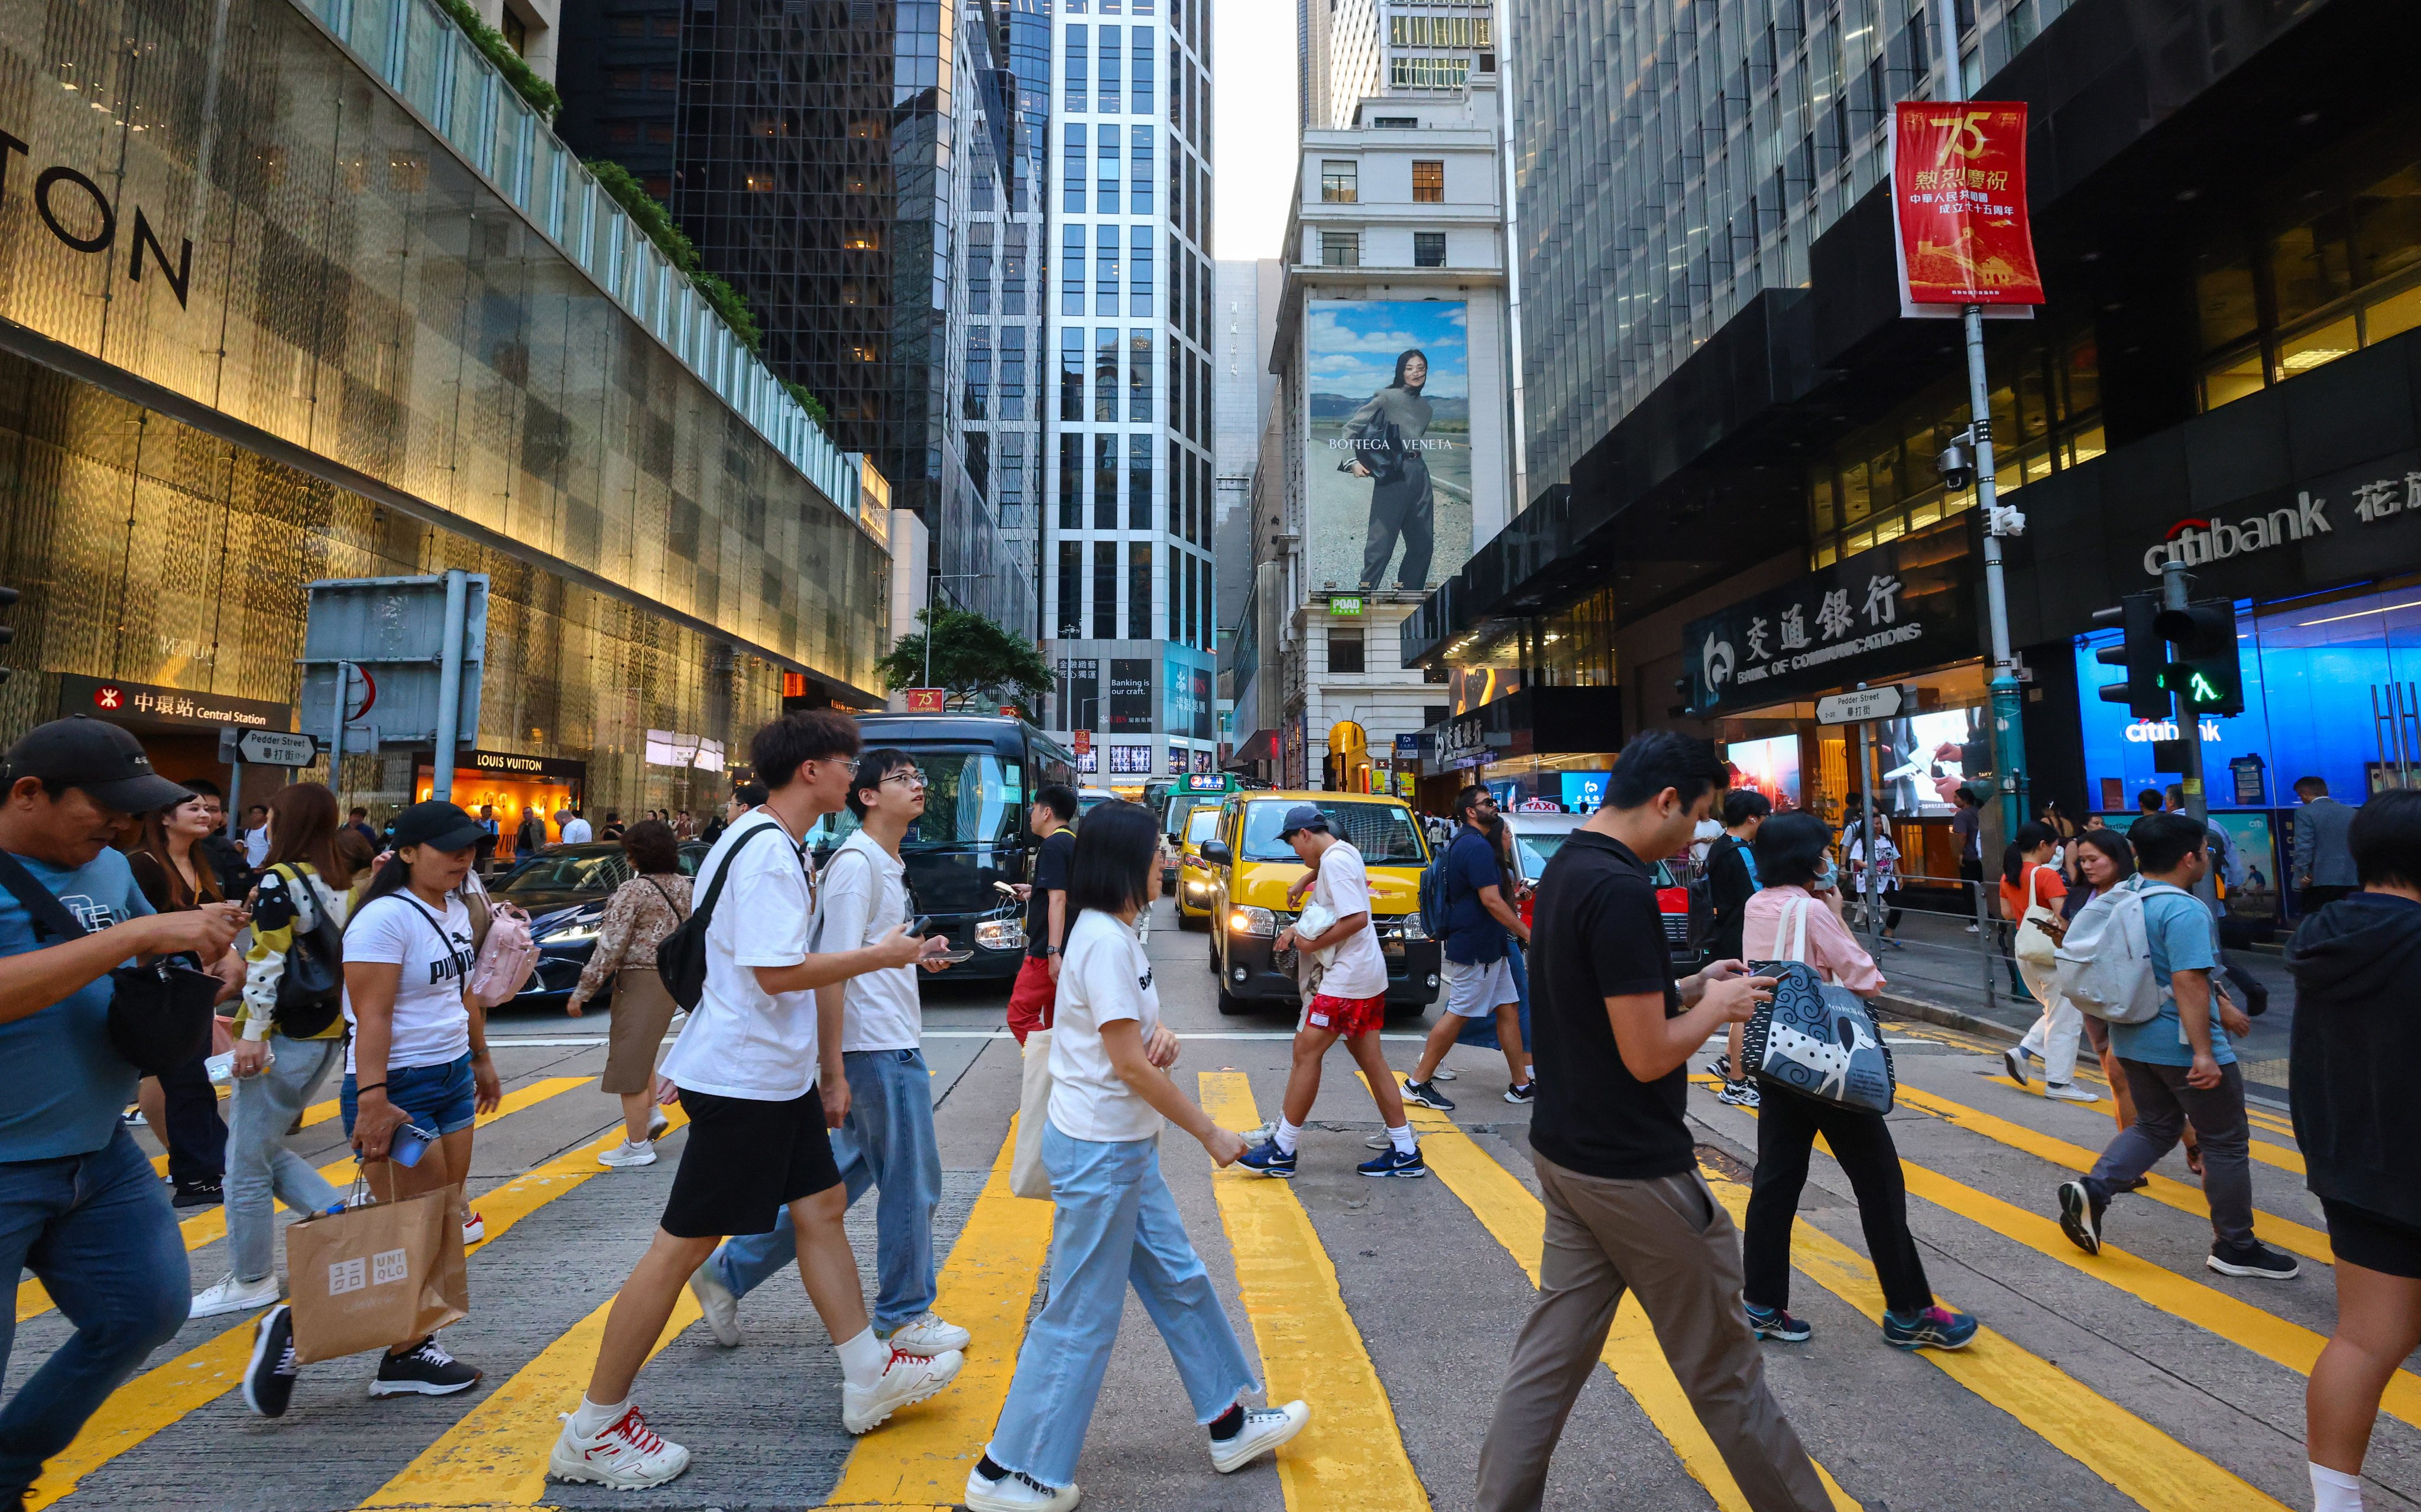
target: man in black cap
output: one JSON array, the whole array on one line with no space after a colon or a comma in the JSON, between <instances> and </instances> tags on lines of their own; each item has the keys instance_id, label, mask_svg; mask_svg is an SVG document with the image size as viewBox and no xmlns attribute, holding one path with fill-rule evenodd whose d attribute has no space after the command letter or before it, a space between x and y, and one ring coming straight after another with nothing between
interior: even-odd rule
<instances>
[{"instance_id":1,"label":"man in black cap","mask_svg":"<svg viewBox=\"0 0 2421 1512\"><path fill-rule=\"evenodd\" d=\"M7 752L0 783L0 1064L8 1067L10 1095L0 1102L0 1276L30 1268L78 1331L0 1406L0 1507L15 1506L51 1457L66 1448L94 1410L186 1320L191 1282L183 1245L165 1191L118 1119L136 1088L137 1071L114 1051L107 1029L113 969L136 959L190 952L207 963L224 956L243 921L242 906L226 902L172 913L153 913L112 840L132 816L185 801L187 790L157 775L133 735L112 725L79 717L39 725ZM65 939L23 901L46 892L86 932ZM0 1371L7 1366L8 1339L0 1335Z\"/></svg>"}]
</instances>

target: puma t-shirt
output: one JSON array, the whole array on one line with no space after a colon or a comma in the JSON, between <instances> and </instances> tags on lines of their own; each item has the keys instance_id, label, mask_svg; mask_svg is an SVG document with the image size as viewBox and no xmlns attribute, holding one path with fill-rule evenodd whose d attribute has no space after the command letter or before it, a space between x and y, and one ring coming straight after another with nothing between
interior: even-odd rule
<instances>
[{"instance_id":1,"label":"puma t-shirt","mask_svg":"<svg viewBox=\"0 0 2421 1512\"><path fill-rule=\"evenodd\" d=\"M394 893L366 903L350 921L342 943L346 960L392 963L399 966L387 1071L449 1063L469 1052L469 1014L463 1000L464 981L476 958L469 912L460 897L448 894L443 913L406 893ZM355 1070L354 1037L348 1035L345 1070ZM349 991L343 1004L348 1026L357 1021Z\"/></svg>"}]
</instances>

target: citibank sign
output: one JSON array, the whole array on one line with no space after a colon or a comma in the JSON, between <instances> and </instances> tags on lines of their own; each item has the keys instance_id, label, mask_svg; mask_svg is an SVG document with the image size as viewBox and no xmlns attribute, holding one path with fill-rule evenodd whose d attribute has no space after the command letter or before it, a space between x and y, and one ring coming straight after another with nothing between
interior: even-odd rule
<instances>
[{"instance_id":1,"label":"citibank sign","mask_svg":"<svg viewBox=\"0 0 2421 1512\"><path fill-rule=\"evenodd\" d=\"M2278 508L2234 522L2187 518L2171 526L2163 541L2147 549L2142 558L2145 573L2157 578L2168 563L2195 567L2334 532L2325 511L2325 501L2302 491L2296 507Z\"/></svg>"}]
</instances>

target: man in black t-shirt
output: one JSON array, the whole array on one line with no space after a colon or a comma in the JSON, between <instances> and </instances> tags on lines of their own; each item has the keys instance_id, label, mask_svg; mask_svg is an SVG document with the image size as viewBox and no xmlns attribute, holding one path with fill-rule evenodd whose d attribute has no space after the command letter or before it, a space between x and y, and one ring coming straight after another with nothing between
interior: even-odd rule
<instances>
[{"instance_id":1,"label":"man in black t-shirt","mask_svg":"<svg viewBox=\"0 0 2421 1512\"><path fill-rule=\"evenodd\" d=\"M1530 1138L1546 1212L1539 1302L1518 1336L1513 1361L1480 1454L1476 1505L1484 1512L1528 1512L1541 1505L1549 1459L1569 1411L1596 1364L1624 1291L1635 1293L1686 1395L1754 1512L1827 1512L1832 1502L1764 1379L1757 1347L1742 1308L1742 1266L1736 1228L1701 1177L1684 1115L1687 1058L1726 1024L1745 1021L1771 994L1772 979L1749 977L1741 960L1723 959L1675 984L1648 861L1685 846L1726 773L1707 741L1649 730L1624 748L1610 776L1605 805L1560 847L1538 883L1533 924L1532 1024L1539 1061L1554 1071L1540 1081Z\"/></svg>"},{"instance_id":2,"label":"man in black t-shirt","mask_svg":"<svg viewBox=\"0 0 2421 1512\"><path fill-rule=\"evenodd\" d=\"M1060 966L1060 950L1070 922L1065 902L1074 848L1073 832L1069 826L1078 811L1077 794L1064 784L1048 784L1039 789L1027 814L1030 827L1040 841L1032 881L1015 889L1027 904L1027 956L1014 983L1006 1022L1022 1047L1034 1028L1047 1027Z\"/></svg>"}]
</instances>

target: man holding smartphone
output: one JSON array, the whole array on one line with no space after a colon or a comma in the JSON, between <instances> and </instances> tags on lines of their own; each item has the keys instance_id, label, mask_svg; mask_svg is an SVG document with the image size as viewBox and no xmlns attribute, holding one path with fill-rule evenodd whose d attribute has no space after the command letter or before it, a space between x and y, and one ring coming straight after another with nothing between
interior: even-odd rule
<instances>
[{"instance_id":1,"label":"man holding smartphone","mask_svg":"<svg viewBox=\"0 0 2421 1512\"><path fill-rule=\"evenodd\" d=\"M848 1111L831 1135L834 1156L851 1205L871 1186L878 1190L878 1291L871 1320L877 1338L906 1354L929 1357L966 1348L969 1333L936 1317L937 1258L931 1228L943 1175L931 1111L931 1075L921 1051L921 1010L915 964L869 971L819 991L842 999L842 1059L850 1094ZM853 950L877 943L909 919L909 902L900 843L926 809L926 779L907 752L877 747L859 756L847 803L861 826L836 848L821 872L820 951ZM691 1282L717 1342L728 1348L741 1343L737 1301L783 1267L796 1253L787 1209L772 1233L727 1239ZM923 968L945 970L947 941L933 936ZM918 919L909 933L925 936L925 921Z\"/></svg>"}]
</instances>

